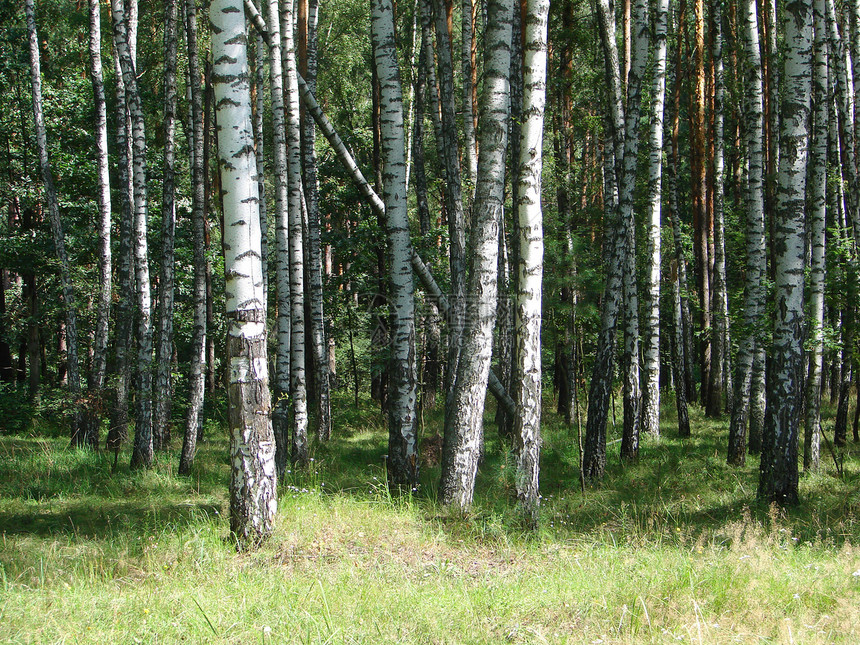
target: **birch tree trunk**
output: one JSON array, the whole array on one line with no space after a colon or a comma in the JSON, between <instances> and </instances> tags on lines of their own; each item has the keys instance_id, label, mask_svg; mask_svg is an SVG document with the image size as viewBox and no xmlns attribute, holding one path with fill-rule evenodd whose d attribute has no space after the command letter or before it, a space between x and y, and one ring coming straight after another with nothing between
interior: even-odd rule
<instances>
[{"instance_id":1,"label":"birch tree trunk","mask_svg":"<svg viewBox=\"0 0 860 645\"><path fill-rule=\"evenodd\" d=\"M475 183L475 191L477 184L477 175L478 157L476 131L476 115L474 111L473 94L477 89L474 85L477 73L474 63L475 31L475 23L477 7L477 0L461 0L461 55L462 89L461 112L463 116L464 143L467 171L467 180Z\"/></svg>"},{"instance_id":2,"label":"birch tree trunk","mask_svg":"<svg viewBox=\"0 0 860 645\"><path fill-rule=\"evenodd\" d=\"M231 468L231 532L240 549L255 547L271 533L277 505L275 447L270 418L271 406L268 385L268 368L266 342L266 314L263 304L261 251L255 159L246 49L244 12L238 0L213 0L209 8L214 63L213 78L218 132L218 149L224 217L224 241L228 331L227 343L229 420Z\"/></svg>"},{"instance_id":3,"label":"birch tree trunk","mask_svg":"<svg viewBox=\"0 0 860 645\"><path fill-rule=\"evenodd\" d=\"M541 390L541 315L543 260L543 232L541 198L542 156L547 67L549 0L529 0L524 27L524 81L523 108L525 119L522 126L518 181L520 186L517 208L520 228L516 318L516 349L519 381L516 419L514 432L517 450L517 465L516 484L518 504L529 526L536 527L538 523L539 481Z\"/></svg>"},{"instance_id":4,"label":"birch tree trunk","mask_svg":"<svg viewBox=\"0 0 860 645\"><path fill-rule=\"evenodd\" d=\"M786 5L786 56L780 134L780 165L774 247L776 304L772 347L769 354L767 409L763 439L758 495L762 500L787 505L798 503L798 432L802 408L805 244L805 196L811 83L812 17L812 2L799 0Z\"/></svg>"},{"instance_id":5,"label":"birch tree trunk","mask_svg":"<svg viewBox=\"0 0 860 645\"><path fill-rule=\"evenodd\" d=\"M586 481L595 482L603 478L606 461L606 430L610 401L610 393L614 371L617 320L622 298L625 236L617 200L617 169L623 158L623 125L624 121L622 93L616 37L615 14L608 0L598 0L598 19L606 73L609 114L607 120L608 134L603 155L610 160L603 165L606 186L604 202L604 263L606 270L606 280L601 306L601 324L589 392L585 440L583 455L583 476Z\"/></svg>"},{"instance_id":6,"label":"birch tree trunk","mask_svg":"<svg viewBox=\"0 0 860 645\"><path fill-rule=\"evenodd\" d=\"M177 98L176 78L177 72L177 0L166 0L164 38L165 59L164 80L164 128L162 222L162 248L159 287L160 291L158 314L158 342L156 352L153 428L153 446L155 450L166 449L171 437L170 422L173 389L172 374L174 291L174 258L176 210L175 203L175 141Z\"/></svg>"},{"instance_id":7,"label":"birch tree trunk","mask_svg":"<svg viewBox=\"0 0 860 645\"><path fill-rule=\"evenodd\" d=\"M88 382L91 399L88 406L85 442L94 447L98 446L98 428L100 421L99 409L103 396L107 370L107 352L109 333L112 270L111 241L111 203L108 146L106 102L101 53L101 25L100 2L96 0L89 0L90 70L94 96L95 134L98 192L98 227L99 286L95 330L93 341L93 360Z\"/></svg>"},{"instance_id":8,"label":"birch tree trunk","mask_svg":"<svg viewBox=\"0 0 860 645\"><path fill-rule=\"evenodd\" d=\"M134 346L134 296L136 292L136 283L133 245L134 211L133 207L134 191L132 171L133 147L131 133L132 127L122 70L116 46L116 39L112 38L113 58L116 85L117 123L116 127L117 147L117 164L120 188L120 210L117 272L118 296L116 309L115 358L115 395L106 447L114 452L116 465L121 444L127 438L129 419L129 397L131 385L131 357ZM136 48L136 27L129 30L129 50L134 61ZM136 0L129 0L129 13L131 17L136 16Z\"/></svg>"},{"instance_id":9,"label":"birch tree trunk","mask_svg":"<svg viewBox=\"0 0 860 645\"><path fill-rule=\"evenodd\" d=\"M493 334L496 318L498 266L499 227L504 207L505 159L507 144L511 42L511 24L513 5L511 0L493 0L488 5L488 21L486 37L485 81L480 113L480 155L478 163L478 178L470 243L472 250L466 328L463 333L463 349L454 379L453 393L444 433L440 495L443 503L465 510L471 505L482 440L484 405L492 355Z\"/></svg>"},{"instance_id":10,"label":"birch tree trunk","mask_svg":"<svg viewBox=\"0 0 860 645\"><path fill-rule=\"evenodd\" d=\"M42 101L40 58L39 45L35 17L35 0L25 0L25 16L28 35L34 122L39 162L49 214L53 245L60 265L60 282L62 291L64 318L66 327L68 375L69 389L74 399L74 413L71 430L71 447L87 445L87 438L81 432L80 414L78 408L81 391L79 363L77 322L74 287L71 277L71 268L65 245L65 237L59 208L59 204L49 157ZM31 371L36 366L31 364Z\"/></svg>"},{"instance_id":11,"label":"birch tree trunk","mask_svg":"<svg viewBox=\"0 0 860 645\"><path fill-rule=\"evenodd\" d=\"M274 173L274 212L276 252L277 320L277 353L275 383L275 400L272 418L276 447L276 459L279 476L284 474L289 455L290 386L292 338L291 315L292 300L290 278L290 215L288 207L287 130L284 95L283 63L280 4L278 0L269 0L268 7L270 81L272 117Z\"/></svg>"},{"instance_id":12,"label":"birch tree trunk","mask_svg":"<svg viewBox=\"0 0 860 645\"><path fill-rule=\"evenodd\" d=\"M747 0L744 24L744 41L747 58L747 79L745 91L746 117L745 137L749 160L746 189L746 276L744 292L744 303L743 332L740 340L734 382L734 400L731 413L728 455L728 463L735 465L745 464L747 445L747 420L750 409L751 390L754 362L759 342L759 329L763 312L764 296L762 283L766 265L765 244L764 196L763 107L763 94L758 33L758 22L755 0Z\"/></svg>"},{"instance_id":13,"label":"birch tree trunk","mask_svg":"<svg viewBox=\"0 0 860 645\"><path fill-rule=\"evenodd\" d=\"M655 6L654 57L651 108L649 164L649 219L647 228L648 248L648 282L646 294L646 330L644 336L642 431L656 437L660 434L660 291L662 256L661 249L662 166L667 45L667 23L669 0L659 0Z\"/></svg>"},{"instance_id":14,"label":"birch tree trunk","mask_svg":"<svg viewBox=\"0 0 860 645\"><path fill-rule=\"evenodd\" d=\"M449 249L451 273L451 301L453 317L449 321L449 348L446 372L448 379L448 391L446 395L446 412L450 407L462 344L465 321L465 227L459 154L459 144L456 131L452 52L443 0L432 0L437 46L436 52L439 66L438 76L441 110L441 139L436 142L440 146L439 153L445 168L445 202L449 232Z\"/></svg>"},{"instance_id":15,"label":"birch tree trunk","mask_svg":"<svg viewBox=\"0 0 860 645\"><path fill-rule=\"evenodd\" d=\"M307 210L308 297L310 306L311 344L313 355L314 379L317 407L317 437L325 442L331 436L330 374L327 354L328 346L324 312L323 272L320 242L320 225L319 196L315 147L315 128L313 119L304 111L302 117L301 147L302 161L302 182ZM307 15L304 54L301 61L302 73L311 92L316 92L317 61L317 30L318 0L309 0L307 4Z\"/></svg>"},{"instance_id":16,"label":"birch tree trunk","mask_svg":"<svg viewBox=\"0 0 860 645\"><path fill-rule=\"evenodd\" d=\"M197 19L196 0L184 0L186 33L191 101L192 125L192 149L191 160L192 182L192 227L194 272L193 293L193 324L191 358L189 378L189 406L186 418L185 431L179 467L179 475L189 475L194 459L204 400L206 379L207 315L207 262L205 253L206 241L205 183L204 164L204 140L203 89L200 84L201 74L197 42Z\"/></svg>"},{"instance_id":17,"label":"birch tree trunk","mask_svg":"<svg viewBox=\"0 0 860 645\"><path fill-rule=\"evenodd\" d=\"M134 211L133 244L135 261L136 291L138 324L137 329L138 354L137 359L137 408L134 444L131 463L133 467L147 467L151 464L153 453L152 428L152 345L151 300L147 245L148 203L145 125L142 105L137 80L130 35L136 28L131 15L126 20L126 8L121 0L111 0L114 41L121 68L132 125Z\"/></svg>"},{"instance_id":18,"label":"birch tree trunk","mask_svg":"<svg viewBox=\"0 0 860 645\"><path fill-rule=\"evenodd\" d=\"M388 481L391 487L416 491L419 471L416 427L417 381L415 350L414 289L410 264L412 251L409 233L406 186L405 131L401 83L398 66L394 28L394 11L391 0L374 0L372 4L371 33L373 39L381 105L380 121L383 162L383 174L390 273L391 324L390 328L389 407Z\"/></svg>"},{"instance_id":19,"label":"birch tree trunk","mask_svg":"<svg viewBox=\"0 0 860 645\"><path fill-rule=\"evenodd\" d=\"M624 305L624 350L623 354L624 388L624 414L621 453L622 459L632 460L638 457L639 448L641 387L640 380L638 288L636 274L636 237L634 207L634 194L638 156L639 124L641 107L641 85L648 57L649 29L647 0L636 0L633 9L633 36L631 62L627 80L627 104L624 121L625 141L622 176L620 181L619 206L625 238L625 252L623 285Z\"/></svg>"},{"instance_id":20,"label":"birch tree trunk","mask_svg":"<svg viewBox=\"0 0 860 645\"><path fill-rule=\"evenodd\" d=\"M300 118L297 65L294 39L293 0L287 0L282 14L281 33L284 70L286 126L289 232L290 316L290 396L291 418L291 460L295 465L304 466L308 460L308 421L305 350L304 289L304 249L302 209L303 195L301 171Z\"/></svg>"},{"instance_id":21,"label":"birch tree trunk","mask_svg":"<svg viewBox=\"0 0 860 645\"><path fill-rule=\"evenodd\" d=\"M722 414L727 372L726 367L730 357L728 303L728 293L726 273L724 199L724 121L723 112L724 90L724 73L722 53L722 0L713 0L712 5L712 62L714 71L713 84L713 199L714 261L712 358L707 406L709 416L718 417Z\"/></svg>"},{"instance_id":22,"label":"birch tree trunk","mask_svg":"<svg viewBox=\"0 0 860 645\"><path fill-rule=\"evenodd\" d=\"M825 0L815 0L813 4L814 16L814 62L812 95L814 103L812 142L810 147L809 198L809 241L811 249L809 297L809 359L808 375L805 387L805 418L803 463L805 471L816 471L820 466L820 411L823 358L824 306L825 271L827 154L828 140L828 58L825 13Z\"/></svg>"}]
</instances>

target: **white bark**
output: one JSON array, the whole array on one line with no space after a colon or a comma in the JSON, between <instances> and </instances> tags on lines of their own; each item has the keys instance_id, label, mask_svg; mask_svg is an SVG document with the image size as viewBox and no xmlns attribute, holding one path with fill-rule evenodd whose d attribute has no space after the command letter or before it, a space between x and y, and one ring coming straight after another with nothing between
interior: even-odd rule
<instances>
[{"instance_id":1,"label":"white bark","mask_svg":"<svg viewBox=\"0 0 860 645\"><path fill-rule=\"evenodd\" d=\"M63 298L63 307L66 330L66 357L68 365L68 379L69 389L75 400L75 412L71 430L71 442L73 447L85 444L85 437L80 435L80 418L77 409L78 399L81 390L78 345L77 321L74 286L72 282L70 262L66 251L63 225L59 209L59 203L50 162L42 101L41 82L40 55L35 16L34 0L25 0L25 15L28 35L34 120L38 157L48 209L53 243L60 266L60 280ZM36 369L31 363L30 370Z\"/></svg>"},{"instance_id":2,"label":"white bark","mask_svg":"<svg viewBox=\"0 0 860 645\"><path fill-rule=\"evenodd\" d=\"M397 60L394 27L394 11L391 0L373 0L371 26L380 96L380 126L383 161L383 176L390 271L391 341L389 368L389 439L388 474L390 486L414 490L418 484L418 469L416 423L417 381L415 350L414 289L410 264L412 251L409 233L406 186L405 131L401 85Z\"/></svg>"},{"instance_id":3,"label":"white bark","mask_svg":"<svg viewBox=\"0 0 860 645\"><path fill-rule=\"evenodd\" d=\"M288 460L290 373L292 341L291 324L290 245L290 216L288 207L287 132L284 98L283 64L280 8L278 0L268 0L268 23L270 30L269 52L273 139L274 185L275 258L277 297L277 356L274 388L275 400L273 415L273 426L277 447L277 462L279 475L283 475Z\"/></svg>"},{"instance_id":4,"label":"white bark","mask_svg":"<svg viewBox=\"0 0 860 645\"><path fill-rule=\"evenodd\" d=\"M127 18L123 0L111 0L112 9L114 41L121 68L132 125L131 133L133 150L132 173L134 192L134 210L133 243L135 262L136 292L138 324L137 329L138 354L137 359L137 409L132 466L137 467L147 467L151 464L153 451L152 430L152 338L150 282L147 245L148 199L145 124L134 59L134 48L136 29L136 11L130 11ZM137 7L132 1L129 7Z\"/></svg>"},{"instance_id":5,"label":"white bark","mask_svg":"<svg viewBox=\"0 0 860 645\"><path fill-rule=\"evenodd\" d=\"M820 409L823 354L825 264L825 233L828 126L828 58L824 0L814 0L814 44L815 50L813 84L814 122L810 152L809 195L809 232L811 252L809 295L809 365L805 397L804 459L804 470L817 470L820 465Z\"/></svg>"},{"instance_id":6,"label":"white bark","mask_svg":"<svg viewBox=\"0 0 860 645\"><path fill-rule=\"evenodd\" d=\"M94 95L96 156L98 184L98 204L99 214L98 223L99 289L96 326L94 338L93 361L89 385L90 389L98 391L104 387L107 363L107 347L109 335L109 324L111 289L111 204L108 147L106 103L101 54L101 33L100 2L96 0L89 0L90 20L90 70Z\"/></svg>"},{"instance_id":7,"label":"white bark","mask_svg":"<svg viewBox=\"0 0 860 645\"><path fill-rule=\"evenodd\" d=\"M282 15L281 32L284 69L287 127L287 166L288 188L290 289L290 395L292 448L290 457L295 464L304 465L308 459L308 423L305 355L304 296L304 251L302 206L303 194L301 172L299 93L294 39L293 0L286 0Z\"/></svg>"},{"instance_id":8,"label":"white bark","mask_svg":"<svg viewBox=\"0 0 860 645\"><path fill-rule=\"evenodd\" d=\"M520 227L516 319L516 343L518 374L520 379L514 432L517 448L517 468L516 483L518 503L529 524L536 527L538 521L539 481L541 390L541 319L543 256L543 233L541 199L542 152L546 90L549 0L529 0L524 29L524 83L523 106L524 120L520 137L518 218Z\"/></svg>"},{"instance_id":9,"label":"white bark","mask_svg":"<svg viewBox=\"0 0 860 645\"><path fill-rule=\"evenodd\" d=\"M647 227L648 251L648 278L646 294L646 328L644 336L642 431L659 437L660 397L660 291L662 257L661 247L662 168L667 49L667 21L669 0L658 0L655 13L655 36L652 87L649 162L649 217Z\"/></svg>"},{"instance_id":10,"label":"white bark","mask_svg":"<svg viewBox=\"0 0 860 645\"><path fill-rule=\"evenodd\" d=\"M776 305L774 316L773 341L769 354L767 389L767 408L763 438L760 476L758 494L764 500L781 504L793 504L798 502L798 434L802 405L804 317L805 223L805 198L811 85L812 35L812 2L796 2L786 6L786 58L781 115L780 150L776 221L774 230L775 292Z\"/></svg>"},{"instance_id":11,"label":"white bark","mask_svg":"<svg viewBox=\"0 0 860 645\"><path fill-rule=\"evenodd\" d=\"M465 509L471 505L480 450L482 443L484 406L492 352L497 299L499 228L504 206L505 157L507 146L509 95L508 73L510 68L512 0L489 2L486 41L485 79L480 112L480 155L477 168L477 180L473 225L470 238L472 253L469 283L469 302L463 339L463 347L453 385L453 394L446 419L440 492L443 503Z\"/></svg>"},{"instance_id":12,"label":"white bark","mask_svg":"<svg viewBox=\"0 0 860 645\"><path fill-rule=\"evenodd\" d=\"M193 293L193 313L192 352L189 379L189 406L186 418L185 431L178 474L185 475L190 474L194 459L205 394L205 378L207 333L207 262L205 254L205 217L204 137L203 90L200 84L201 79L197 41L197 19L196 0L184 0L186 33L191 100L192 130L192 148L191 161L192 179L192 227L194 272Z\"/></svg>"},{"instance_id":13,"label":"white bark","mask_svg":"<svg viewBox=\"0 0 860 645\"><path fill-rule=\"evenodd\" d=\"M174 291L174 258L176 213L175 196L175 142L177 99L176 77L177 73L177 0L167 0L165 8L165 28L164 111L163 115L164 130L162 220L162 248L159 287L158 330L158 341L156 351L156 366L153 423L153 443L156 450L165 449L170 439L170 418L173 391L172 374Z\"/></svg>"},{"instance_id":14,"label":"white bark","mask_svg":"<svg viewBox=\"0 0 860 645\"><path fill-rule=\"evenodd\" d=\"M257 187L247 61L244 13L238 0L213 0L209 11L214 63L213 78L218 136L218 148L224 216L224 245L228 330L227 357L229 373L228 391L231 468L231 531L240 548L255 546L271 533L277 503L274 438L271 425L266 336Z\"/></svg>"},{"instance_id":15,"label":"white bark","mask_svg":"<svg viewBox=\"0 0 860 645\"><path fill-rule=\"evenodd\" d=\"M758 21L755 0L748 0L744 20L744 42L747 59L747 86L745 90L746 116L745 136L749 160L746 190L746 277L744 297L743 331L737 356L736 376L734 380L734 399L731 415L728 459L729 463L740 465L744 463L746 454L747 420L750 408L750 398L754 359L757 349L757 331L762 321L764 295L762 282L766 263L765 247L763 122L763 89L760 60Z\"/></svg>"}]
</instances>

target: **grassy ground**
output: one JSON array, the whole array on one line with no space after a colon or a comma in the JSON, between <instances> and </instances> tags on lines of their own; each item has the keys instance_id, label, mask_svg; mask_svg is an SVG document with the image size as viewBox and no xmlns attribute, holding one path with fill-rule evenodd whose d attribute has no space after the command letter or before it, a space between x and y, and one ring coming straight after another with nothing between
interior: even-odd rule
<instances>
[{"instance_id":1,"label":"grassy ground","mask_svg":"<svg viewBox=\"0 0 860 645\"><path fill-rule=\"evenodd\" d=\"M438 468L424 468L425 485L415 498L390 498L383 484L386 431L370 404L357 411L342 399L331 444L317 447L312 469L283 481L275 537L255 554L237 555L227 539L227 441L216 432L200 451L193 477L177 478L173 454L148 472L128 472L126 454L115 474L108 455L66 451L67 439L29 431L0 438L0 642L137 643L205 642L210 643L668 643L805 643L860 642L860 549L860 463L846 450L843 476L837 478L830 454L823 473L801 479L802 507L785 513L755 505L757 458L738 471L725 465L726 423L706 420L693 411L693 439L678 441L668 406L662 440L645 440L640 463L622 469L617 462L618 443L612 443L609 472L601 489L579 492L577 435L547 410L544 425L542 529L534 536L521 530L512 503L512 463L488 423L487 456L479 476L476 508L468 518L450 516L434 501ZM427 415L428 428L439 423L438 415Z\"/></svg>"}]
</instances>

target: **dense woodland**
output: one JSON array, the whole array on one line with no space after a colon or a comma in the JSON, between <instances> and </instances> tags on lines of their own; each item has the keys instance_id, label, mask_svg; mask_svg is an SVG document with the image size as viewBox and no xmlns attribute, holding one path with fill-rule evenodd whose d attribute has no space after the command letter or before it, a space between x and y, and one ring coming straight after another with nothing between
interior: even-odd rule
<instances>
[{"instance_id":1,"label":"dense woodland","mask_svg":"<svg viewBox=\"0 0 860 645\"><path fill-rule=\"evenodd\" d=\"M21 432L37 414L66 429L71 447L111 452L115 466L128 446L134 469L176 459L180 476L192 472L198 441L226 426L231 442L231 530L241 544L257 545L273 528L279 474L308 467L314 447L339 433L332 405L353 406L368 392L387 418L386 476L393 493L437 486L440 503L462 511L471 508L486 433L498 433L513 456L515 498L526 526L539 525L541 410L552 404L574 430L581 489L600 487L609 459L636 465L642 441L695 434L688 407L730 420L723 458L735 468L760 458L759 500L797 505L799 474L842 463L842 446L858 437L856 313L860 194L860 3L850 0L625 0L490 0L254 1L7 0L0 4L0 141L0 379L3 432ZM421 466L441 464L439 482L422 477ZM621 440L607 440L607 425L615 427L616 396ZM822 399L837 411L822 419Z\"/></svg>"}]
</instances>

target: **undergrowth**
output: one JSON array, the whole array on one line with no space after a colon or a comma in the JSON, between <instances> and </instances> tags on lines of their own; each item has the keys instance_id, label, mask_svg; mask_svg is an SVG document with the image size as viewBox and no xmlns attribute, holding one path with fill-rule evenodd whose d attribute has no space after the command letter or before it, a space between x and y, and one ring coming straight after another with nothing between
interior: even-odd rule
<instances>
[{"instance_id":1,"label":"undergrowth","mask_svg":"<svg viewBox=\"0 0 860 645\"><path fill-rule=\"evenodd\" d=\"M348 397L338 401L332 442L315 446L308 470L288 473L280 483L279 512L274 536L257 553L237 555L227 535L227 438L211 426L190 478L175 475L176 451L159 455L156 466L148 471L129 471L126 453L113 471L113 455L67 450L67 439L30 427L0 438L0 642L432 643L857 642L860 592L858 505L860 500L860 467L851 445L841 450L842 472L825 460L821 472L801 477L801 506L784 511L755 502L758 459L751 455L743 469L725 464L727 420L709 420L692 408L693 438L678 439L668 405L660 439L645 437L638 463L620 465L616 430L610 426L608 475L599 487L579 490L579 437L546 406L543 427L541 526L537 533L524 530L514 509L513 460L487 415L485 457L480 469L475 506L469 515L450 514L436 502L439 466L424 467L419 493L393 497L385 484L385 419L368 400L356 409ZM427 430L441 425L441 410L424 411Z\"/></svg>"}]
</instances>

